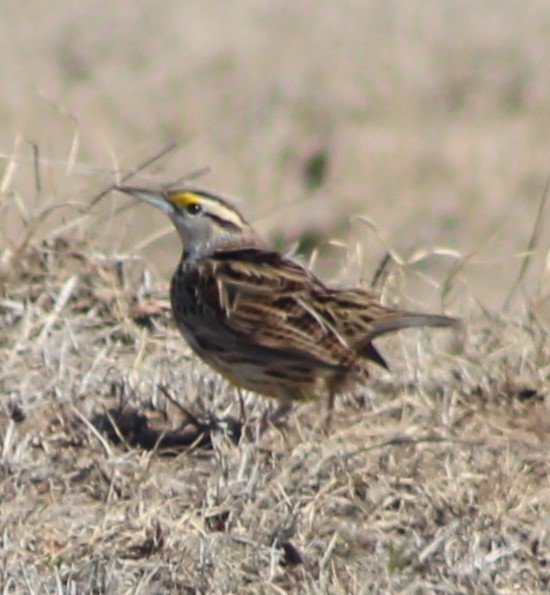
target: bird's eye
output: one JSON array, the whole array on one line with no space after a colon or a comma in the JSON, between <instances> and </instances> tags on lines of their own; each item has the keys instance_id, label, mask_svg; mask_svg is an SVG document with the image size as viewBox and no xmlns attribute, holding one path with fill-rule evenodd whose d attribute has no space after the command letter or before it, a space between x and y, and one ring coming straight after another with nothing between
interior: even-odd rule
<instances>
[{"instance_id":1,"label":"bird's eye","mask_svg":"<svg viewBox=\"0 0 550 595\"><path fill-rule=\"evenodd\" d=\"M202 206L198 203L192 203L188 205L187 204L186 210L188 214L195 215L200 214L203 210Z\"/></svg>"}]
</instances>

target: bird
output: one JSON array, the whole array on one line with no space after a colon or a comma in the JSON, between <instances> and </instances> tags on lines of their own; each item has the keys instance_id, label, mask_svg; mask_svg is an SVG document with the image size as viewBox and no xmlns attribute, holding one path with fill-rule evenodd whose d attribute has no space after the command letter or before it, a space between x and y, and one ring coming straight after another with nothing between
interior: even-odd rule
<instances>
[{"instance_id":1,"label":"bird","mask_svg":"<svg viewBox=\"0 0 550 595\"><path fill-rule=\"evenodd\" d=\"M342 288L329 286L302 264L265 244L229 198L217 192L193 186L173 190L117 185L115 189L158 208L168 215L181 239L183 251L170 283L170 301L176 325L193 351L212 368L234 385L277 400L280 404L269 419L274 424L289 412L295 402L327 398L326 428L330 427L335 397L367 381L371 362L388 370L388 364L373 344L376 337L411 327L457 327L461 320L450 316L409 311L382 304L376 294L362 288Z\"/></svg>"}]
</instances>

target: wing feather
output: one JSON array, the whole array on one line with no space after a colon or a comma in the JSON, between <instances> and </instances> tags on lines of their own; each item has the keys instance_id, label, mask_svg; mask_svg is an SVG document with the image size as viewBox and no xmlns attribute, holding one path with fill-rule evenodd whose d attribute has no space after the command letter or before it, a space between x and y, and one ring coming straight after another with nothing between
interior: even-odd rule
<instances>
[{"instance_id":1,"label":"wing feather","mask_svg":"<svg viewBox=\"0 0 550 595\"><path fill-rule=\"evenodd\" d=\"M245 249L229 255L225 251L221 258L214 259L215 275L218 283L220 304L226 305L227 324L237 333L245 335L257 345L285 351L315 359L323 367L347 368L354 364L356 355L331 322L315 309L311 294L315 289L324 290L322 283L298 263L285 258L278 253L257 249Z\"/></svg>"},{"instance_id":2,"label":"wing feather","mask_svg":"<svg viewBox=\"0 0 550 595\"><path fill-rule=\"evenodd\" d=\"M342 371L357 366L357 358L366 358L386 368L386 362L371 343L377 336L404 328L420 326L451 326L457 323L455 318L404 311L383 306L372 293L359 289L334 289L326 287L320 280L298 263L284 257L279 253L257 248L242 248L237 250L226 250L198 263L196 281L205 284L200 290L203 301L217 315L204 318L204 328L197 333L207 333L211 342L229 341L233 349L248 355L264 350L264 356L272 357L274 364L284 362ZM224 324L213 328L220 313L225 316Z\"/></svg>"}]
</instances>

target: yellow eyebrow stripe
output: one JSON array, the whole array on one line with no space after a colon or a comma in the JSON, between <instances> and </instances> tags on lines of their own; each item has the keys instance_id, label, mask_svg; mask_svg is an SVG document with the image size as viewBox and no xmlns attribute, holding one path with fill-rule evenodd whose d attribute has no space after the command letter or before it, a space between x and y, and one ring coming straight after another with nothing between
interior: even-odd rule
<instances>
[{"instance_id":1,"label":"yellow eyebrow stripe","mask_svg":"<svg viewBox=\"0 0 550 595\"><path fill-rule=\"evenodd\" d=\"M170 194L168 197L169 201L177 205L177 206L184 207L192 204L196 204L201 202L201 197L195 193L187 191L188 192L182 192Z\"/></svg>"}]
</instances>

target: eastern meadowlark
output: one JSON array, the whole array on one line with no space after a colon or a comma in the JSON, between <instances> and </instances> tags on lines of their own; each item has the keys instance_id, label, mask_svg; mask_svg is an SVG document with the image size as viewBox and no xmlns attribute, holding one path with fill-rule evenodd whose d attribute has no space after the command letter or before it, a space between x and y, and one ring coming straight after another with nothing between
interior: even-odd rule
<instances>
[{"instance_id":1,"label":"eastern meadowlark","mask_svg":"<svg viewBox=\"0 0 550 595\"><path fill-rule=\"evenodd\" d=\"M329 417L336 393L347 390L368 377L368 360L386 368L386 362L371 342L378 336L404 328L421 326L448 327L456 325L458 320L452 317L399 310L382 305L373 294L360 288L342 289L329 287L303 266L278 252L265 247L249 224L231 203L217 193L191 187L173 191L124 186L117 186L117 190L147 202L165 212L171 219L183 242L183 254L172 279L170 295L174 316L180 331L192 349L208 364L235 385L278 399L281 403L274 417L278 417L289 410L292 402L328 396Z\"/></svg>"}]
</instances>

